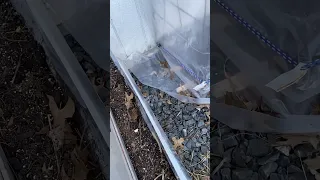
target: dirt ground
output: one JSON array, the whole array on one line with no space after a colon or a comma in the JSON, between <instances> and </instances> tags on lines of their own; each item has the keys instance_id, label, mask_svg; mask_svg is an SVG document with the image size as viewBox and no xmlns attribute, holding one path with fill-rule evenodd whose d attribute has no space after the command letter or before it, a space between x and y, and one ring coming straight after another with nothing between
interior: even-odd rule
<instances>
[{"instance_id":1,"label":"dirt ground","mask_svg":"<svg viewBox=\"0 0 320 180\"><path fill-rule=\"evenodd\" d=\"M48 137L48 122L54 123L51 115L55 115L49 108L47 95L52 96L60 109L65 106L68 99L68 91L60 88L59 84L53 76L46 63L46 56L41 46L36 43L28 29L25 27L23 19L19 15L13 8L8 0L0 0L0 129L0 141L17 180L31 179L35 180L52 179L61 179L66 180L72 177L77 180L86 179L101 179L102 177L97 164L91 160L90 146L83 148L88 145L82 142L82 136L79 131L80 127L73 118L67 118L66 124L71 126L70 137L76 137L67 143L65 143L60 150L54 150L52 138ZM78 152L80 156L78 165L73 158L76 153ZM78 151L75 151L79 146L82 146Z\"/></svg>"},{"instance_id":2,"label":"dirt ground","mask_svg":"<svg viewBox=\"0 0 320 180\"><path fill-rule=\"evenodd\" d=\"M141 116L142 115L138 114L138 118L134 121L128 114L127 109L125 105L125 93L128 93L130 96L131 91L125 84L124 80L122 76L113 63L111 63L110 78L110 86L111 90L110 105L116 121L122 136L137 175L139 180L153 180L158 177L158 179L162 179L162 173L165 179L172 180L176 179L173 174L169 165L165 158L164 154L160 153L159 147Z\"/></svg>"}]
</instances>

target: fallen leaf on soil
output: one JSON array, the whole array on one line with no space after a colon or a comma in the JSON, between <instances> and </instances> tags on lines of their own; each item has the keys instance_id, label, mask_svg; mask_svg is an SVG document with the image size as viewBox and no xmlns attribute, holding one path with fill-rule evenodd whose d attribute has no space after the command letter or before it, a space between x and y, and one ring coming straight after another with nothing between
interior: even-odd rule
<instances>
[{"instance_id":1,"label":"fallen leaf on soil","mask_svg":"<svg viewBox=\"0 0 320 180\"><path fill-rule=\"evenodd\" d=\"M312 109L312 113L310 114L315 115L319 115L320 113L320 105L319 104L315 104L317 105L314 105Z\"/></svg>"},{"instance_id":2,"label":"fallen leaf on soil","mask_svg":"<svg viewBox=\"0 0 320 180\"><path fill-rule=\"evenodd\" d=\"M138 109L134 107L129 109L128 110L128 114L131 120L133 121L137 121L139 113L138 114Z\"/></svg>"},{"instance_id":3,"label":"fallen leaf on soil","mask_svg":"<svg viewBox=\"0 0 320 180\"><path fill-rule=\"evenodd\" d=\"M316 180L320 180L320 172L319 174L316 170L310 169L310 173L314 175Z\"/></svg>"},{"instance_id":4,"label":"fallen leaf on soil","mask_svg":"<svg viewBox=\"0 0 320 180\"><path fill-rule=\"evenodd\" d=\"M320 169L320 156L315 157L317 158L312 159L308 159L304 160L304 162L308 167L311 173L315 176L316 180L320 180L320 173L317 172L318 169Z\"/></svg>"},{"instance_id":5,"label":"fallen leaf on soil","mask_svg":"<svg viewBox=\"0 0 320 180\"><path fill-rule=\"evenodd\" d=\"M21 28L22 27L18 26L15 31L16 32L18 33L21 32Z\"/></svg>"},{"instance_id":6,"label":"fallen leaf on soil","mask_svg":"<svg viewBox=\"0 0 320 180\"><path fill-rule=\"evenodd\" d=\"M65 142L71 142L67 140L70 139L74 139L72 133L69 133L71 128L65 123L66 118L71 118L73 115L75 111L75 106L73 100L69 97L67 102L63 109L59 109L58 107L52 96L47 95L47 96L49 100L49 107L51 111L53 118L53 126L51 130L49 131L48 136L52 139L55 150L59 150Z\"/></svg>"},{"instance_id":7,"label":"fallen leaf on soil","mask_svg":"<svg viewBox=\"0 0 320 180\"><path fill-rule=\"evenodd\" d=\"M89 171L86 166L84 161L82 160L85 159L86 161L88 154L89 153L82 153L82 149L81 151L79 147L78 147L74 149L71 155L71 160L75 167L74 168L73 179L76 180L83 180L87 179L87 175Z\"/></svg>"},{"instance_id":8,"label":"fallen leaf on soil","mask_svg":"<svg viewBox=\"0 0 320 180\"><path fill-rule=\"evenodd\" d=\"M49 126L44 126L40 131L35 133L36 135L40 135L47 134L48 133L50 129L49 130Z\"/></svg>"},{"instance_id":9,"label":"fallen leaf on soil","mask_svg":"<svg viewBox=\"0 0 320 180\"><path fill-rule=\"evenodd\" d=\"M47 168L46 165L46 163L44 163L42 167L42 172L47 173L52 170L53 170L53 166Z\"/></svg>"},{"instance_id":10,"label":"fallen leaf on soil","mask_svg":"<svg viewBox=\"0 0 320 180\"><path fill-rule=\"evenodd\" d=\"M102 87L103 89L104 84L102 83L98 85L96 85L95 81L96 83L96 77L93 77L91 80L91 84L93 85L95 92L99 93L98 92Z\"/></svg>"},{"instance_id":11,"label":"fallen leaf on soil","mask_svg":"<svg viewBox=\"0 0 320 180\"><path fill-rule=\"evenodd\" d=\"M289 146L276 146L278 147L274 147L279 151L282 152L284 155L289 156L290 154L291 147Z\"/></svg>"},{"instance_id":12,"label":"fallen leaf on soil","mask_svg":"<svg viewBox=\"0 0 320 180\"><path fill-rule=\"evenodd\" d=\"M14 118L12 116L9 120L8 124L7 125L8 127L12 126L14 122Z\"/></svg>"},{"instance_id":13,"label":"fallen leaf on soil","mask_svg":"<svg viewBox=\"0 0 320 180\"><path fill-rule=\"evenodd\" d=\"M302 144L309 143L316 149L318 148L319 140L319 138L315 135L281 135L282 138L286 139L286 141L280 141L276 142L275 146L284 145L291 146L293 148L297 145Z\"/></svg>"},{"instance_id":14,"label":"fallen leaf on soil","mask_svg":"<svg viewBox=\"0 0 320 180\"><path fill-rule=\"evenodd\" d=\"M170 105L173 103L169 100L167 100L167 104L171 104Z\"/></svg>"},{"instance_id":15,"label":"fallen leaf on soil","mask_svg":"<svg viewBox=\"0 0 320 180\"><path fill-rule=\"evenodd\" d=\"M53 97L48 95L47 96L49 100L49 104L50 110L54 119L54 127L59 126L64 126L66 117L67 118L71 118L73 115L75 111L75 106L73 100L69 97L67 102L63 109L59 109Z\"/></svg>"},{"instance_id":16,"label":"fallen leaf on soil","mask_svg":"<svg viewBox=\"0 0 320 180\"><path fill-rule=\"evenodd\" d=\"M132 101L134 96L133 93L129 93L131 94L129 96L127 92L125 92L125 105L127 109L129 109L133 106Z\"/></svg>"},{"instance_id":17,"label":"fallen leaf on soil","mask_svg":"<svg viewBox=\"0 0 320 180\"><path fill-rule=\"evenodd\" d=\"M210 112L205 112L206 115L210 122Z\"/></svg>"},{"instance_id":18,"label":"fallen leaf on soil","mask_svg":"<svg viewBox=\"0 0 320 180\"><path fill-rule=\"evenodd\" d=\"M320 156L316 156L318 157L312 159L308 159L304 160L304 162L308 167L309 169L313 169L315 170L320 169Z\"/></svg>"},{"instance_id":19,"label":"fallen leaf on soil","mask_svg":"<svg viewBox=\"0 0 320 180\"><path fill-rule=\"evenodd\" d=\"M173 145L174 149L176 150L180 148L183 148L183 144L182 143L184 142L184 138L177 139L176 137L172 137L172 140L174 144Z\"/></svg>"},{"instance_id":20,"label":"fallen leaf on soil","mask_svg":"<svg viewBox=\"0 0 320 180\"><path fill-rule=\"evenodd\" d=\"M159 95L162 99L164 97L164 93L162 92L160 92Z\"/></svg>"},{"instance_id":21,"label":"fallen leaf on soil","mask_svg":"<svg viewBox=\"0 0 320 180\"><path fill-rule=\"evenodd\" d=\"M63 167L62 165L61 172L61 176L62 180L69 180L70 179L65 171L64 165Z\"/></svg>"},{"instance_id":22,"label":"fallen leaf on soil","mask_svg":"<svg viewBox=\"0 0 320 180\"><path fill-rule=\"evenodd\" d=\"M48 135L51 139L53 143L54 148L56 151L60 149L62 147L64 140L64 130L62 126L59 126L49 131Z\"/></svg>"},{"instance_id":23,"label":"fallen leaf on soil","mask_svg":"<svg viewBox=\"0 0 320 180\"><path fill-rule=\"evenodd\" d=\"M145 92L143 93L142 93L144 97L147 97L148 95L149 94Z\"/></svg>"}]
</instances>

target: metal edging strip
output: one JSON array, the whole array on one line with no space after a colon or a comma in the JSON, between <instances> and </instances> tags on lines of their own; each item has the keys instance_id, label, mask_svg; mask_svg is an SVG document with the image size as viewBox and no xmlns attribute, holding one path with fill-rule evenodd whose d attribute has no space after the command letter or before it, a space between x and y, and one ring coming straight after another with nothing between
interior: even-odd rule
<instances>
[{"instance_id":1,"label":"metal edging strip","mask_svg":"<svg viewBox=\"0 0 320 180\"><path fill-rule=\"evenodd\" d=\"M75 85L80 95L94 120L106 143L110 148L110 127L109 123L107 110L102 102L100 98L96 93L87 76L67 43L58 28L50 17L42 1L36 0L26 0L28 5L35 20L39 26L42 31L50 42L52 46L56 52L71 79Z\"/></svg>"},{"instance_id":2,"label":"metal edging strip","mask_svg":"<svg viewBox=\"0 0 320 180\"><path fill-rule=\"evenodd\" d=\"M121 139L121 135L114 119L114 118L113 114L110 108L110 118L111 128L113 129L116 136L120 145L122 153L124 156L128 168L131 174L132 180L138 180L134 169L129 156L125 146L122 137ZM112 166L111 164L110 166Z\"/></svg>"},{"instance_id":3,"label":"metal edging strip","mask_svg":"<svg viewBox=\"0 0 320 180\"><path fill-rule=\"evenodd\" d=\"M157 119L149 106L142 95L137 85L134 80L129 71L122 63L122 62L117 60L114 55L110 51L110 55L113 60L118 67L122 72L132 90L140 102L148 118L144 120L151 124L158 138L160 143L162 146L168 159L169 163L170 163L177 178L181 180L191 180L191 178L182 164L174 150L173 151L172 146L167 136L163 130Z\"/></svg>"}]
</instances>

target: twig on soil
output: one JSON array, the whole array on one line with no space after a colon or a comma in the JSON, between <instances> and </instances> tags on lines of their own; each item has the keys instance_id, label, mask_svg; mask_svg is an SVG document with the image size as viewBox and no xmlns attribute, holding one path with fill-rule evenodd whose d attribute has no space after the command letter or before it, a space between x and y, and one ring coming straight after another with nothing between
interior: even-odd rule
<instances>
[{"instance_id":1,"label":"twig on soil","mask_svg":"<svg viewBox=\"0 0 320 180\"><path fill-rule=\"evenodd\" d=\"M57 151L54 145L53 146L56 159L57 167L58 172L57 173L57 178L59 176L60 172L60 168L59 161L57 153ZM51 131L52 129L52 127L51 122L48 114L48 121L50 129Z\"/></svg>"},{"instance_id":2,"label":"twig on soil","mask_svg":"<svg viewBox=\"0 0 320 180\"><path fill-rule=\"evenodd\" d=\"M161 152L162 154L162 148L160 143L157 137L154 132L151 132L159 147L160 154Z\"/></svg>"},{"instance_id":3,"label":"twig on soil","mask_svg":"<svg viewBox=\"0 0 320 180\"><path fill-rule=\"evenodd\" d=\"M162 180L164 180L164 170L162 168L162 173L157 176L154 180L156 180L161 177L162 177Z\"/></svg>"},{"instance_id":4,"label":"twig on soil","mask_svg":"<svg viewBox=\"0 0 320 180\"><path fill-rule=\"evenodd\" d=\"M15 80L17 73L21 63L21 59L22 53L19 58L19 59L15 72L13 77L11 81L11 84L13 84Z\"/></svg>"},{"instance_id":5,"label":"twig on soil","mask_svg":"<svg viewBox=\"0 0 320 180\"><path fill-rule=\"evenodd\" d=\"M27 42L27 40L20 40L10 39L2 35L1 39L4 39L11 42Z\"/></svg>"},{"instance_id":6,"label":"twig on soil","mask_svg":"<svg viewBox=\"0 0 320 180\"><path fill-rule=\"evenodd\" d=\"M301 166L304 174L305 180L307 180L307 178L305 170L303 165L302 162L300 154L300 152L298 149L298 153Z\"/></svg>"},{"instance_id":7,"label":"twig on soil","mask_svg":"<svg viewBox=\"0 0 320 180\"><path fill-rule=\"evenodd\" d=\"M219 164L214 170L211 175L212 176L216 174L220 169L222 167L224 163L227 159L228 158L226 158L222 159L222 160Z\"/></svg>"}]
</instances>

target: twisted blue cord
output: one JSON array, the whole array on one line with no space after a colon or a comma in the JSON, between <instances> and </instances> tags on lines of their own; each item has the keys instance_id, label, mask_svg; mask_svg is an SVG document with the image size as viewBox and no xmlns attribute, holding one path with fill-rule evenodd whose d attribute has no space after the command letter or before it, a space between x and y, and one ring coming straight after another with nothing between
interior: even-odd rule
<instances>
[{"instance_id":1,"label":"twisted blue cord","mask_svg":"<svg viewBox=\"0 0 320 180\"><path fill-rule=\"evenodd\" d=\"M285 52L278 47L270 41L264 36L258 30L253 27L248 23L241 17L237 14L230 8L224 4L221 0L212 0L216 3L221 7L227 12L241 24L255 35L257 36L257 38L269 46L272 50L278 54L283 57L283 59L287 61L289 63L295 66L298 65L298 61L297 61L292 58ZM301 66L301 70L305 70L311 68L320 64L320 59L317 59L313 61L308 63L302 67Z\"/></svg>"}]
</instances>

